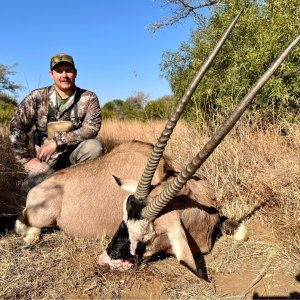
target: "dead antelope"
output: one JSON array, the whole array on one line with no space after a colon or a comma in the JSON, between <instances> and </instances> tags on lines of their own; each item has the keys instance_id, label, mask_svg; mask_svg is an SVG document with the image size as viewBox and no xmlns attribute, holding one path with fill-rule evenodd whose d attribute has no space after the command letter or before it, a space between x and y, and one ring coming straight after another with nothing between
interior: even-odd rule
<instances>
[{"instance_id":1,"label":"dead antelope","mask_svg":"<svg viewBox=\"0 0 300 300\"><path fill-rule=\"evenodd\" d=\"M109 264L112 268L126 269L131 266L134 261L151 256L162 251L175 255L179 262L186 265L194 274L199 275L193 254L210 250L212 234L220 219L218 212L211 197L205 197L205 188L198 185L191 178L204 162L230 131L259 91L300 40L300 36L298 36L254 85L235 110L217 131L210 140L185 168L177 175L169 178L156 187L151 187L152 178L167 142L186 103L190 98L201 77L201 69L186 93L180 101L161 136L154 148L144 172L133 195L129 195L124 201L123 210L124 214L122 222L105 252L99 258L99 265ZM246 240L248 236L245 227L229 222L228 226L238 229L235 234L236 239ZM231 25L238 19L239 14Z\"/></svg>"},{"instance_id":2,"label":"dead antelope","mask_svg":"<svg viewBox=\"0 0 300 300\"><path fill-rule=\"evenodd\" d=\"M154 148L147 144L136 142L126 143L116 147L112 152L95 160L59 171L29 191L25 208L15 227L17 232L25 236L25 240L29 245L38 239L42 228L57 225L68 234L72 235L98 238L104 234L111 235L116 232L107 249L99 258L99 265L108 264L113 268L126 269L131 266L134 259L147 257L162 251L176 256L178 260L196 274L198 270L192 254L209 252L212 246L213 234L221 220L216 204L213 192L207 182L194 176L195 172L214 150L235 124L257 93L296 44L300 37L295 40L264 75L259 80L246 96L236 110L205 146L181 173L176 173L167 157L163 155L168 140L187 103L240 16L241 11L230 25L178 104ZM247 239L246 229L235 222L224 222L227 227L236 229L235 238L242 240ZM116 180L127 192L116 186ZM123 217L121 203L124 198ZM119 227L120 219L124 220ZM128 195L128 191L135 194Z\"/></svg>"}]
</instances>

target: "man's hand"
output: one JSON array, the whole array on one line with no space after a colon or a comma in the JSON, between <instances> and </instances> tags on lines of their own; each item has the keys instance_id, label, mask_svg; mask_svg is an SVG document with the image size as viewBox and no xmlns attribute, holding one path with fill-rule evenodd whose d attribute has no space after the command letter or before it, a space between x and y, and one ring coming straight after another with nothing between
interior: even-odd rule
<instances>
[{"instance_id":1,"label":"man's hand","mask_svg":"<svg viewBox=\"0 0 300 300\"><path fill-rule=\"evenodd\" d=\"M24 165L25 170L31 172L40 173L46 171L45 167L37 158L33 158L26 163Z\"/></svg>"},{"instance_id":2,"label":"man's hand","mask_svg":"<svg viewBox=\"0 0 300 300\"><path fill-rule=\"evenodd\" d=\"M41 146L37 152L37 156L36 157L39 161L43 161L48 162L53 154L56 152L57 148L56 142L53 140L45 140L44 144Z\"/></svg>"}]
</instances>

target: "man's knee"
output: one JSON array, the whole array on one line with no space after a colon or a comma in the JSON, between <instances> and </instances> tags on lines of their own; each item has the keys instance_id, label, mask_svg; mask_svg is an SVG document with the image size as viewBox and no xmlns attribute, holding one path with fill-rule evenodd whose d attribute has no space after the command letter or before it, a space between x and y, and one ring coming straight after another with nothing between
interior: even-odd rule
<instances>
[{"instance_id":1,"label":"man's knee","mask_svg":"<svg viewBox=\"0 0 300 300\"><path fill-rule=\"evenodd\" d=\"M91 160L92 159L101 156L103 152L103 148L101 143L98 140L94 139L90 139L83 142L82 143L82 151L88 154Z\"/></svg>"},{"instance_id":2,"label":"man's knee","mask_svg":"<svg viewBox=\"0 0 300 300\"><path fill-rule=\"evenodd\" d=\"M102 155L103 153L103 147L101 143L98 140L94 139L89 139L87 140L82 142L73 152L70 157L70 162L73 164L96 158Z\"/></svg>"}]
</instances>

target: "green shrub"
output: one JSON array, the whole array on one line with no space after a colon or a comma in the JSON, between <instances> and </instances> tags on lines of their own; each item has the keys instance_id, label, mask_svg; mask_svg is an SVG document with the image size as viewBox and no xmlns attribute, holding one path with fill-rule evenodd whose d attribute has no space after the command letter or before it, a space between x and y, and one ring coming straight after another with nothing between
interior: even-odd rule
<instances>
[{"instance_id":1,"label":"green shrub","mask_svg":"<svg viewBox=\"0 0 300 300\"><path fill-rule=\"evenodd\" d=\"M3 125L7 125L10 121L14 113L17 106L17 102L11 97L5 94L0 94L0 124Z\"/></svg>"}]
</instances>

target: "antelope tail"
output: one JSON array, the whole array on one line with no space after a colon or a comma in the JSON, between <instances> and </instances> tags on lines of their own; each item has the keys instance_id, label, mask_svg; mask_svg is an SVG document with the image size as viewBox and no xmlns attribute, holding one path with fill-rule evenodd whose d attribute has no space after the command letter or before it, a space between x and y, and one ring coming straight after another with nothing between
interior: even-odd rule
<instances>
[{"instance_id":1,"label":"antelope tail","mask_svg":"<svg viewBox=\"0 0 300 300\"><path fill-rule=\"evenodd\" d=\"M233 235L235 240L238 241L247 241L249 237L246 227L241 223L240 223L236 220L227 218L227 217L222 216L220 219L220 223L219 226L222 232L228 235Z\"/></svg>"}]
</instances>

